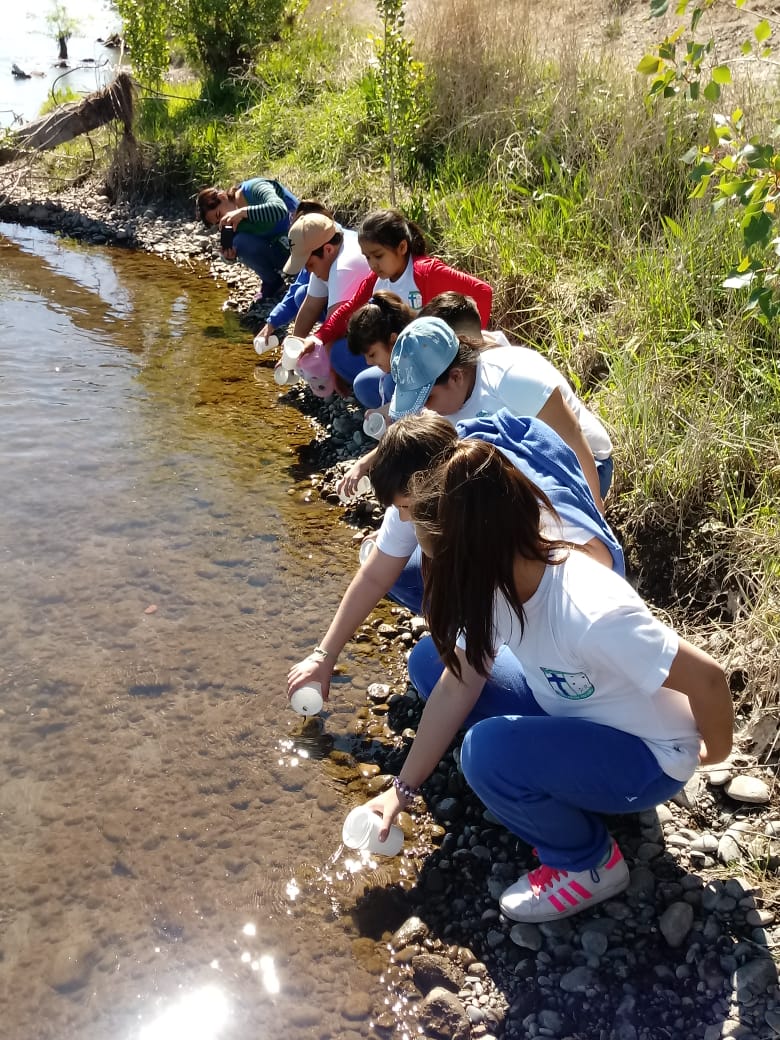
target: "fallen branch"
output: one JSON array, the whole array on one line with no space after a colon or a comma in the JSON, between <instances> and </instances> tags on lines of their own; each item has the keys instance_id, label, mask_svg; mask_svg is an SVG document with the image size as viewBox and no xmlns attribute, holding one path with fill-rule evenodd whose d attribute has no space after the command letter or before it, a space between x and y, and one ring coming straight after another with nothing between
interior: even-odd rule
<instances>
[{"instance_id":1,"label":"fallen branch","mask_svg":"<svg viewBox=\"0 0 780 1040\"><path fill-rule=\"evenodd\" d=\"M0 166L36 152L47 151L115 120L121 120L126 134L131 134L134 108L134 88L132 78L126 73L120 73L106 88L88 96L81 101L69 103L9 134L0 150Z\"/></svg>"}]
</instances>

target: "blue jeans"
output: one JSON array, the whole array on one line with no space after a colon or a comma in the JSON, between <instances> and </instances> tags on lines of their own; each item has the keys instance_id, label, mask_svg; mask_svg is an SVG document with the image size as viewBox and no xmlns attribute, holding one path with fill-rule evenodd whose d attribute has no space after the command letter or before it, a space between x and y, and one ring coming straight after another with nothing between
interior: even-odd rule
<instances>
[{"instance_id":1,"label":"blue jeans","mask_svg":"<svg viewBox=\"0 0 780 1040\"><path fill-rule=\"evenodd\" d=\"M389 403L395 388L394 381L389 373L385 373L377 366L363 368L355 378L353 384L353 393L358 402L365 408L375 409L381 407L383 403Z\"/></svg>"},{"instance_id":2,"label":"blue jeans","mask_svg":"<svg viewBox=\"0 0 780 1040\"><path fill-rule=\"evenodd\" d=\"M681 789L683 782L667 777L642 739L613 728L574 717L549 716L538 706L526 682L519 661L504 647L477 703L465 724L469 727L462 744L461 765L467 782L493 815L512 832L536 847L540 861L553 868L580 871L595 866L606 854L611 839L601 815L647 810L669 799ZM428 697L443 668L429 636L416 645L409 658L409 677L423 697Z\"/></svg>"},{"instance_id":3,"label":"blue jeans","mask_svg":"<svg viewBox=\"0 0 780 1040\"><path fill-rule=\"evenodd\" d=\"M282 272L283 267L289 257L289 247L286 240L278 237L268 238L250 233L240 231L235 234L234 243L237 259L257 274L262 281L262 297L269 298L275 296L283 289L285 284Z\"/></svg>"}]
</instances>

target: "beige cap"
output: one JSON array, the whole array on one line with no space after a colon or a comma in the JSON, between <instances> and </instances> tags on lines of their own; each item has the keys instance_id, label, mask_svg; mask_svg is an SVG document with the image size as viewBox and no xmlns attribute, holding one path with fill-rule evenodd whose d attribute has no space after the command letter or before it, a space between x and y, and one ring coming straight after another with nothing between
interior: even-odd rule
<instances>
[{"instance_id":1,"label":"beige cap","mask_svg":"<svg viewBox=\"0 0 780 1040\"><path fill-rule=\"evenodd\" d=\"M285 274L297 275L305 265L312 252L329 242L339 230L333 219L322 214L314 213L304 215L294 222L288 233L291 249L290 257L283 269Z\"/></svg>"}]
</instances>

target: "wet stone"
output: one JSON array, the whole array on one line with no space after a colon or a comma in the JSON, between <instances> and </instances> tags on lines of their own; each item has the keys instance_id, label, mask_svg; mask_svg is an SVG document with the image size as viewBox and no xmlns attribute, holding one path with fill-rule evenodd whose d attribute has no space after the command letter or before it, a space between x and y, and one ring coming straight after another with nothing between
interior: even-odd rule
<instances>
[{"instance_id":1,"label":"wet stone","mask_svg":"<svg viewBox=\"0 0 780 1040\"><path fill-rule=\"evenodd\" d=\"M470 1037L471 1025L465 1009L459 999L448 990L441 988L433 989L421 1003L419 1009L419 1020L426 1033L437 1040L466 1040Z\"/></svg>"},{"instance_id":2,"label":"wet stone","mask_svg":"<svg viewBox=\"0 0 780 1040\"><path fill-rule=\"evenodd\" d=\"M399 951L405 947L421 941L427 937L429 930L427 925L418 917L414 916L407 919L397 930L392 937L391 944L392 948Z\"/></svg>"},{"instance_id":3,"label":"wet stone","mask_svg":"<svg viewBox=\"0 0 780 1040\"><path fill-rule=\"evenodd\" d=\"M465 977L462 967L452 962L447 958L436 954L424 953L416 957L412 961L413 976L415 984L423 994L427 994L439 986L457 993L463 985Z\"/></svg>"}]
</instances>

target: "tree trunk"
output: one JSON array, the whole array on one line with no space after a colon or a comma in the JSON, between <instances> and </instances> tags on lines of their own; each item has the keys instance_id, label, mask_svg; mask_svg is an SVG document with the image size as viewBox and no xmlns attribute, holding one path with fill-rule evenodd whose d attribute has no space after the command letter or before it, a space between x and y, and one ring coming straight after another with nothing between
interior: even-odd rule
<instances>
[{"instance_id":1,"label":"tree trunk","mask_svg":"<svg viewBox=\"0 0 780 1040\"><path fill-rule=\"evenodd\" d=\"M68 61L67 35L62 34L58 36L59 55L57 59L61 60Z\"/></svg>"},{"instance_id":2,"label":"tree trunk","mask_svg":"<svg viewBox=\"0 0 780 1040\"><path fill-rule=\"evenodd\" d=\"M0 148L0 166L37 151L47 151L116 119L122 120L126 134L131 134L134 106L134 84L128 73L120 73L106 88L90 95L81 101L65 104L54 111L29 123L6 138L7 146Z\"/></svg>"}]
</instances>

